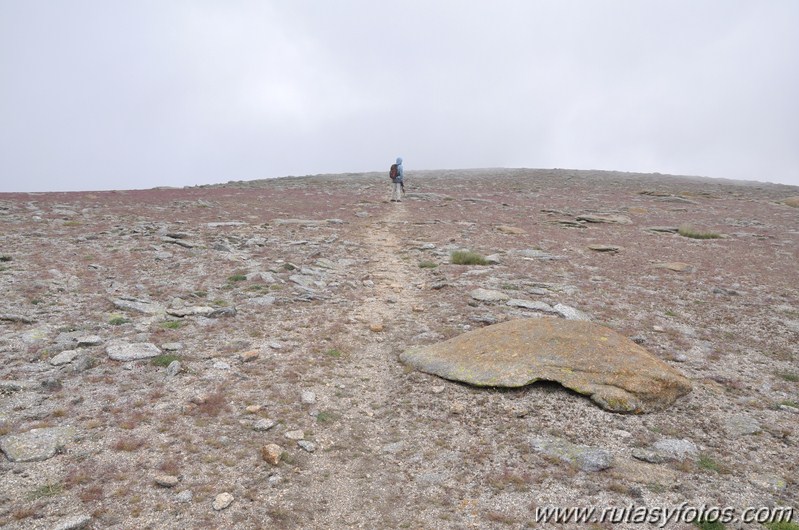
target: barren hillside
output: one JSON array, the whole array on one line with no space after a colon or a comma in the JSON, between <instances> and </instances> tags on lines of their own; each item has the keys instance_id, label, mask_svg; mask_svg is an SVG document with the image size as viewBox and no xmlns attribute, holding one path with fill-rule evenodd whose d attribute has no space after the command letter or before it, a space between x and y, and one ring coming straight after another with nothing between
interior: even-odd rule
<instances>
[{"instance_id":1,"label":"barren hillside","mask_svg":"<svg viewBox=\"0 0 799 530\"><path fill-rule=\"evenodd\" d=\"M386 174L326 175L182 189L0 195L0 449L0 526L11 528L541 528L567 526L534 522L536 506L666 506L797 507L799 501L799 209L785 203L799 188L660 175L560 170L496 170L408 172L406 200L390 204ZM468 331L515 318L564 318L571 309L626 336L689 378L694 389L665 411L641 415L607 412L585 397L553 383L537 383L514 391L472 387L417 372L397 359L408 347L436 343ZM536 443L544 437L570 449L600 451L610 463L598 471ZM462 249L490 258L485 265L453 265L450 255ZM501 293L494 298L474 295L477 289Z\"/></svg>"}]
</instances>

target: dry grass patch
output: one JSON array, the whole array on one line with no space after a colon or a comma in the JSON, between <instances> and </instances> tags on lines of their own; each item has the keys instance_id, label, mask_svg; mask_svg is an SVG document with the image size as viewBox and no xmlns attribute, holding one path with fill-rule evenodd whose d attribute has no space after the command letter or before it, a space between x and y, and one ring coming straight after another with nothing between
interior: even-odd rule
<instances>
[{"instance_id":1,"label":"dry grass patch","mask_svg":"<svg viewBox=\"0 0 799 530\"><path fill-rule=\"evenodd\" d=\"M716 239L721 238L721 235L715 232L705 232L699 231L695 229L690 225L681 225L678 229L678 234L684 237L703 240L706 239Z\"/></svg>"}]
</instances>

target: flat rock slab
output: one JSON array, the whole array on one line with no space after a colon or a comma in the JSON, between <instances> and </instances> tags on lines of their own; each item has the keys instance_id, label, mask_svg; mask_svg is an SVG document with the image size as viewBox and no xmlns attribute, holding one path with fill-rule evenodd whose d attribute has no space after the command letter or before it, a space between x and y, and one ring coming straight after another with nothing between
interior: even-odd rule
<instances>
[{"instance_id":1,"label":"flat rock slab","mask_svg":"<svg viewBox=\"0 0 799 530\"><path fill-rule=\"evenodd\" d=\"M534 437L531 441L531 445L534 450L559 459L577 467L581 470L587 472L595 472L610 468L613 464L613 455L604 449L575 444L563 439L555 437Z\"/></svg>"},{"instance_id":2,"label":"flat rock slab","mask_svg":"<svg viewBox=\"0 0 799 530\"><path fill-rule=\"evenodd\" d=\"M581 215L576 218L578 221L582 221L590 223L597 223L620 224L632 224L632 220L627 217L619 215Z\"/></svg>"},{"instance_id":3,"label":"flat rock slab","mask_svg":"<svg viewBox=\"0 0 799 530\"><path fill-rule=\"evenodd\" d=\"M659 263L654 265L655 268L669 270L675 272L692 272L695 268L689 264L681 262L667 262L665 263Z\"/></svg>"},{"instance_id":4,"label":"flat rock slab","mask_svg":"<svg viewBox=\"0 0 799 530\"><path fill-rule=\"evenodd\" d=\"M470 296L474 299L479 301L488 302L495 302L506 301L510 299L510 296L500 291L479 288L470 292Z\"/></svg>"},{"instance_id":5,"label":"flat rock slab","mask_svg":"<svg viewBox=\"0 0 799 530\"><path fill-rule=\"evenodd\" d=\"M612 245L596 244L588 245L588 249L598 252L616 253L620 250L619 246Z\"/></svg>"},{"instance_id":6,"label":"flat rock slab","mask_svg":"<svg viewBox=\"0 0 799 530\"><path fill-rule=\"evenodd\" d=\"M512 320L469 332L437 344L411 348L400 355L401 360L424 372L477 386L500 387L522 387L540 380L557 382L581 394L587 395L600 406L610 411L644 413L663 410L692 389L688 379L629 339L610 329L588 321L543 318Z\"/></svg>"},{"instance_id":7,"label":"flat rock slab","mask_svg":"<svg viewBox=\"0 0 799 530\"><path fill-rule=\"evenodd\" d=\"M105 349L110 359L120 361L132 361L156 357L162 353L158 347L151 343L112 343Z\"/></svg>"},{"instance_id":8,"label":"flat rock slab","mask_svg":"<svg viewBox=\"0 0 799 530\"><path fill-rule=\"evenodd\" d=\"M524 230L513 226L505 225L500 225L495 228L498 232L510 235L526 235L527 232Z\"/></svg>"},{"instance_id":9,"label":"flat rock slab","mask_svg":"<svg viewBox=\"0 0 799 530\"><path fill-rule=\"evenodd\" d=\"M156 315L161 314L165 312L165 307L156 303L132 299L121 298L113 301L114 306L120 309L137 312L145 314Z\"/></svg>"},{"instance_id":10,"label":"flat rock slab","mask_svg":"<svg viewBox=\"0 0 799 530\"><path fill-rule=\"evenodd\" d=\"M7 435L0 438L0 449L11 462L28 462L43 461L51 458L75 436L75 429L71 427L52 427L31 430L20 434Z\"/></svg>"}]
</instances>

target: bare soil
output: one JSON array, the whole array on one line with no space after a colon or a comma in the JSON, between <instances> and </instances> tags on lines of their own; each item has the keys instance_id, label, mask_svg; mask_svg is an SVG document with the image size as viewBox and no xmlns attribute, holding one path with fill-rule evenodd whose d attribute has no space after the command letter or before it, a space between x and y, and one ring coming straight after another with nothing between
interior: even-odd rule
<instances>
[{"instance_id":1,"label":"bare soil","mask_svg":"<svg viewBox=\"0 0 799 530\"><path fill-rule=\"evenodd\" d=\"M594 171L496 170L408 172L406 200L390 204L388 179L382 174L325 175L179 189L77 193L0 194L0 333L0 435L13 435L44 427L73 426L78 434L55 457L39 462L11 462L0 455L0 527L52 528L69 516L89 514L91 528L481 528L568 527L534 522L536 506L733 506L798 506L799 474L799 209L780 202L799 193L796 187L682 177ZM556 384L534 384L519 390L474 388L413 371L397 360L401 351L512 318L555 318L508 306L474 301L468 293L477 288L496 289L516 298L566 304L633 339L691 379L694 391L663 412L639 416L611 413ZM532 449L530 439L541 434L612 451L613 467L589 473ZM181 344L173 353L184 369L173 377L153 361L118 362L107 357L106 346L114 341ZM700 451L694 458L657 464L636 460L631 453L666 438L689 439ZM204 306L237 310L217 318L139 313L114 306L123 296L172 308ZM49 360L89 334L101 337L101 345L78 347L84 360L54 367ZM462 248L499 259L494 265L452 265L449 253ZM722 237L701 240L649 228L686 226ZM284 448L279 465L264 461L261 448L272 442ZM585 215L626 217L628 224L577 222ZM221 512L211 508L215 497L227 491L235 501ZM285 434L299 429L315 450L309 453ZM170 489L155 484L157 475L175 475L179 483ZM266 432L252 428L263 418L279 422ZM594 252L588 245L619 246L618 252ZM657 265L675 262L686 264L682 273ZM541 250L549 259L536 258L522 250Z\"/></svg>"}]
</instances>

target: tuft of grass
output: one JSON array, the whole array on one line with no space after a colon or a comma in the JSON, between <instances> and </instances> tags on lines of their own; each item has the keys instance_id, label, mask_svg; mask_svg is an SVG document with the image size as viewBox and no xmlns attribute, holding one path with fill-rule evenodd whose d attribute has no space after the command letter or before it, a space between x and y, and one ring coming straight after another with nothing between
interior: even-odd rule
<instances>
[{"instance_id":1,"label":"tuft of grass","mask_svg":"<svg viewBox=\"0 0 799 530\"><path fill-rule=\"evenodd\" d=\"M109 324L116 326L125 324L130 322L129 320L121 316L112 316L109 320Z\"/></svg>"},{"instance_id":2,"label":"tuft of grass","mask_svg":"<svg viewBox=\"0 0 799 530\"><path fill-rule=\"evenodd\" d=\"M153 366L166 367L174 361L179 359L178 355L168 354L163 354L152 358L150 362Z\"/></svg>"},{"instance_id":3,"label":"tuft of grass","mask_svg":"<svg viewBox=\"0 0 799 530\"><path fill-rule=\"evenodd\" d=\"M692 522L694 525L703 530L723 530L727 527L719 521L708 521L703 519L701 520Z\"/></svg>"},{"instance_id":4,"label":"tuft of grass","mask_svg":"<svg viewBox=\"0 0 799 530\"><path fill-rule=\"evenodd\" d=\"M706 455L700 455L698 462L698 466L702 469L713 471L717 473L723 473L724 470L721 464L720 464L710 457Z\"/></svg>"},{"instance_id":5,"label":"tuft of grass","mask_svg":"<svg viewBox=\"0 0 799 530\"><path fill-rule=\"evenodd\" d=\"M166 321L161 323L160 326L164 329L179 329L182 325L181 321L173 320L171 321Z\"/></svg>"},{"instance_id":6,"label":"tuft of grass","mask_svg":"<svg viewBox=\"0 0 799 530\"><path fill-rule=\"evenodd\" d=\"M240 273L236 273L228 277L227 280L228 282L232 283L244 281L246 280L246 275Z\"/></svg>"},{"instance_id":7,"label":"tuft of grass","mask_svg":"<svg viewBox=\"0 0 799 530\"><path fill-rule=\"evenodd\" d=\"M430 261L423 261L418 264L419 268L435 268L439 265L437 263Z\"/></svg>"},{"instance_id":8,"label":"tuft of grass","mask_svg":"<svg viewBox=\"0 0 799 530\"><path fill-rule=\"evenodd\" d=\"M703 232L696 230L689 225L683 225L678 228L678 234L684 237L695 239L717 239L721 237L721 235L717 233L713 232Z\"/></svg>"},{"instance_id":9,"label":"tuft of grass","mask_svg":"<svg viewBox=\"0 0 799 530\"><path fill-rule=\"evenodd\" d=\"M290 263L284 263L282 266L283 269L287 271L292 271L296 269L296 267Z\"/></svg>"},{"instance_id":10,"label":"tuft of grass","mask_svg":"<svg viewBox=\"0 0 799 530\"><path fill-rule=\"evenodd\" d=\"M61 494L64 489L63 485L59 483L51 483L40 487L32 491L28 494L28 498L32 500L55 496Z\"/></svg>"},{"instance_id":11,"label":"tuft of grass","mask_svg":"<svg viewBox=\"0 0 799 530\"><path fill-rule=\"evenodd\" d=\"M793 522L787 521L780 521L778 522L764 523L763 527L764 526L769 530L799 530L799 524Z\"/></svg>"},{"instance_id":12,"label":"tuft of grass","mask_svg":"<svg viewBox=\"0 0 799 530\"><path fill-rule=\"evenodd\" d=\"M334 348L333 348L326 351L325 355L332 358L340 358L344 356L344 352Z\"/></svg>"},{"instance_id":13,"label":"tuft of grass","mask_svg":"<svg viewBox=\"0 0 799 530\"><path fill-rule=\"evenodd\" d=\"M791 382L799 382L799 374L791 372L782 372L778 374L780 377L786 381Z\"/></svg>"},{"instance_id":14,"label":"tuft of grass","mask_svg":"<svg viewBox=\"0 0 799 530\"><path fill-rule=\"evenodd\" d=\"M320 411L316 416L316 421L319 423L331 423L339 418L337 414L327 411Z\"/></svg>"},{"instance_id":15,"label":"tuft of grass","mask_svg":"<svg viewBox=\"0 0 799 530\"><path fill-rule=\"evenodd\" d=\"M677 315L678 314L671 310L666 310L664 313L665 316L672 317L676 317Z\"/></svg>"},{"instance_id":16,"label":"tuft of grass","mask_svg":"<svg viewBox=\"0 0 799 530\"><path fill-rule=\"evenodd\" d=\"M6 255L0 255L0 262L9 262L13 260L14 259L10 256Z\"/></svg>"},{"instance_id":17,"label":"tuft of grass","mask_svg":"<svg viewBox=\"0 0 799 530\"><path fill-rule=\"evenodd\" d=\"M488 261L481 255L477 253L469 251L453 251L451 254L451 263L462 265L487 265Z\"/></svg>"}]
</instances>

